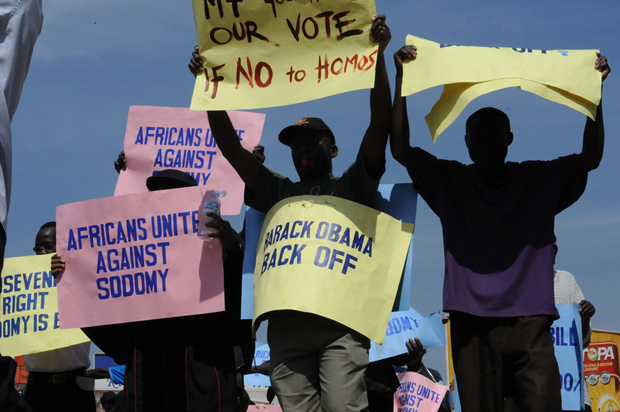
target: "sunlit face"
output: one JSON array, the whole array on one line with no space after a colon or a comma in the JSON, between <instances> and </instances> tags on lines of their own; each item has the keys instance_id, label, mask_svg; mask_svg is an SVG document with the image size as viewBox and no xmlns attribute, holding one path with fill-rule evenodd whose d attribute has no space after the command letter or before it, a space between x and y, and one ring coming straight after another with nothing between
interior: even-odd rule
<instances>
[{"instance_id":1,"label":"sunlit face","mask_svg":"<svg viewBox=\"0 0 620 412\"><path fill-rule=\"evenodd\" d=\"M56 252L56 227L47 227L40 230L37 234L35 241L35 245L34 250L37 255L41 255Z\"/></svg>"},{"instance_id":2,"label":"sunlit face","mask_svg":"<svg viewBox=\"0 0 620 412\"><path fill-rule=\"evenodd\" d=\"M331 137L310 130L309 132L301 134L293 139L290 144L293 162L301 180L311 180L322 176L331 173L332 169L332 158L337 156L338 149Z\"/></svg>"}]
</instances>

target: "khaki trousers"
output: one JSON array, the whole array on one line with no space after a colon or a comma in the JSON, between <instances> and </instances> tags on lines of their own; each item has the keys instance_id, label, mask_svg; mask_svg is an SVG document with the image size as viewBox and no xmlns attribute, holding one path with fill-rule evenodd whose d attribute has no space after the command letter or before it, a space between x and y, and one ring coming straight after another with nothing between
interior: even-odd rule
<instances>
[{"instance_id":1,"label":"khaki trousers","mask_svg":"<svg viewBox=\"0 0 620 412\"><path fill-rule=\"evenodd\" d=\"M368 361L369 339L358 333L338 323L319 316L293 311L277 312L269 317L268 338L271 354L271 379L272 385L284 412L358 412L367 410L368 406L364 376Z\"/></svg>"}]
</instances>

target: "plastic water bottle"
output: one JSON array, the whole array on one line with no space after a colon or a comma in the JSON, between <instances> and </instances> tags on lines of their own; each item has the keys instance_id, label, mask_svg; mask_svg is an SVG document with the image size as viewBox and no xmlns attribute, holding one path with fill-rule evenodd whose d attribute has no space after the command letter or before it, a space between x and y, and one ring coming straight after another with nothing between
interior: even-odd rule
<instances>
[{"instance_id":1,"label":"plastic water bottle","mask_svg":"<svg viewBox=\"0 0 620 412\"><path fill-rule=\"evenodd\" d=\"M221 204L220 198L225 196L226 192L223 190L210 190L206 191L202 201L200 210L202 211L199 218L197 236L204 241L209 241L213 239L208 235L217 232L216 229L206 226L206 223L213 221L214 219L207 215L207 213L214 213L218 215L220 214Z\"/></svg>"}]
</instances>

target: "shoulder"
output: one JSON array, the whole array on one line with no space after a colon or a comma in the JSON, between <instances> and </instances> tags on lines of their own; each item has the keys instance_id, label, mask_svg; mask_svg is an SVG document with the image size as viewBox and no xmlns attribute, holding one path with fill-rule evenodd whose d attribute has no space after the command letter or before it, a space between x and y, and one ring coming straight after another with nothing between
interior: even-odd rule
<instances>
[{"instance_id":1,"label":"shoulder","mask_svg":"<svg viewBox=\"0 0 620 412\"><path fill-rule=\"evenodd\" d=\"M575 279L573 274L567 271L563 270L556 270L555 273L558 279L565 279L574 280Z\"/></svg>"},{"instance_id":2,"label":"shoulder","mask_svg":"<svg viewBox=\"0 0 620 412\"><path fill-rule=\"evenodd\" d=\"M517 163L513 162L509 162L507 163L513 165L514 168L523 170L524 169L541 169L562 168L566 168L575 167L578 163L578 154L572 154L570 155L564 156L551 160L530 160Z\"/></svg>"}]
</instances>

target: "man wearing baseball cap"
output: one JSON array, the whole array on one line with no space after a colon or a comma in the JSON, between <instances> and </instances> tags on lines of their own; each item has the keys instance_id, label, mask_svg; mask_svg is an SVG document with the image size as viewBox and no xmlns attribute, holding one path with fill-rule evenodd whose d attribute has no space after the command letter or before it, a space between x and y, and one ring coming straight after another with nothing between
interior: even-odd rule
<instances>
[{"instance_id":1,"label":"man wearing baseball cap","mask_svg":"<svg viewBox=\"0 0 620 412\"><path fill-rule=\"evenodd\" d=\"M371 115L370 124L362 140L357 159L340 178L332 176L332 159L338 155L334 134L320 118L306 117L280 131L279 140L291 148L292 159L299 176L298 183L278 175L265 167L240 145L238 137L226 112L220 111L208 112L212 133L221 151L246 184L246 204L264 213L282 199L299 195L330 195L344 198L369 206L385 169L385 150L391 122L391 100L383 53L391 37L384 16L375 16L372 23L371 39L379 44L375 77L375 86L371 91ZM344 325L317 315L296 311L276 311L268 314L268 341L271 352L271 379L274 390L284 411L361 411L367 409L368 404L364 382L364 374L368 361L369 339ZM195 64L200 67L196 56L190 65Z\"/></svg>"}]
</instances>

